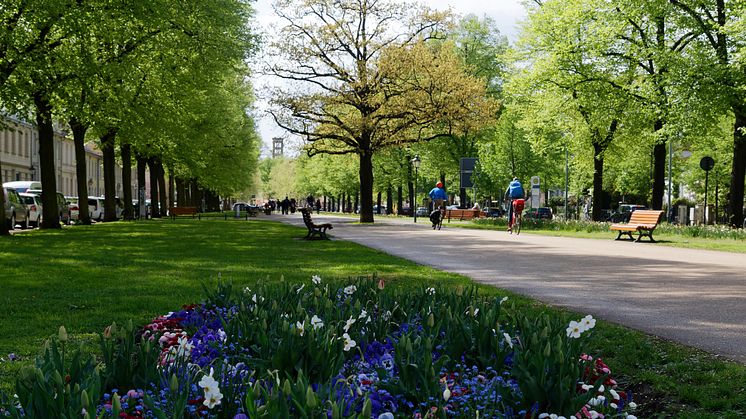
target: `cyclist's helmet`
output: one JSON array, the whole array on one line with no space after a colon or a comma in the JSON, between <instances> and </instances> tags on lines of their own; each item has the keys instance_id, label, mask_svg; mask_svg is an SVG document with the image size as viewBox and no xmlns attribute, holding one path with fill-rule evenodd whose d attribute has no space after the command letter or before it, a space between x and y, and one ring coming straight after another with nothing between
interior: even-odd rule
<instances>
[{"instance_id":1,"label":"cyclist's helmet","mask_svg":"<svg viewBox=\"0 0 746 419\"><path fill-rule=\"evenodd\" d=\"M436 187L441 188L443 187L443 183L441 182L437 182L436 185Z\"/></svg>"}]
</instances>

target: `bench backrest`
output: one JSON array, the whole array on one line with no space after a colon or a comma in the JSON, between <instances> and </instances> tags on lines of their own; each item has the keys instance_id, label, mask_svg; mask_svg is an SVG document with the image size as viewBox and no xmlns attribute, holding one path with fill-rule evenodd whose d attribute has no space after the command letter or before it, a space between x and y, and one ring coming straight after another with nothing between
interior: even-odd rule
<instances>
[{"instance_id":1,"label":"bench backrest","mask_svg":"<svg viewBox=\"0 0 746 419\"><path fill-rule=\"evenodd\" d=\"M660 210L637 210L632 212L629 223L632 224L639 224L654 225L658 224L664 211Z\"/></svg>"},{"instance_id":2,"label":"bench backrest","mask_svg":"<svg viewBox=\"0 0 746 419\"><path fill-rule=\"evenodd\" d=\"M304 223L308 226L314 225L311 218L310 211L306 208L300 208L300 212L302 213Z\"/></svg>"},{"instance_id":3,"label":"bench backrest","mask_svg":"<svg viewBox=\"0 0 746 419\"><path fill-rule=\"evenodd\" d=\"M172 207L170 208L169 209L169 213L174 215L195 214L198 212L196 207Z\"/></svg>"}]
</instances>

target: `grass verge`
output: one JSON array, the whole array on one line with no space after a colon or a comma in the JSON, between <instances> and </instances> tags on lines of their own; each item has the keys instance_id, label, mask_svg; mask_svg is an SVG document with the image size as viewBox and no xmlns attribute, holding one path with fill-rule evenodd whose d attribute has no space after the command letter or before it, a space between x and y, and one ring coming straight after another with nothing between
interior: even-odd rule
<instances>
[{"instance_id":1,"label":"grass verge","mask_svg":"<svg viewBox=\"0 0 746 419\"><path fill-rule=\"evenodd\" d=\"M178 219L80 226L54 232L38 231L0 239L0 258L3 268L0 320L3 335L0 344L0 389L11 390L16 372L38 353L45 339L64 324L75 339L90 345L97 345L97 334L113 321L121 322L131 319L141 324L156 316L203 298L203 286L213 286L219 276L239 287L266 281L307 281L315 273L331 279L376 273L394 287L420 287L425 284L443 286L469 286L474 283L464 277L438 271L351 243L340 241L303 241L306 230L270 222ZM609 365L623 387L633 390L641 407L639 417L672 417L705 418L740 417L746 414L746 367L705 353L658 339L616 325L599 322L594 349ZM498 295L511 295L512 300L529 313L548 311L567 318L577 316L492 287L480 286L482 292ZM21 361L9 362L6 355L12 352L21 356Z\"/></svg>"}]
</instances>

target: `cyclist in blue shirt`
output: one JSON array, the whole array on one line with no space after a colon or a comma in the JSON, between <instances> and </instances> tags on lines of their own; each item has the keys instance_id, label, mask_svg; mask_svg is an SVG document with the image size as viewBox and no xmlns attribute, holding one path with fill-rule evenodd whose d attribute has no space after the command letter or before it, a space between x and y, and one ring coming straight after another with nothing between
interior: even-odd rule
<instances>
[{"instance_id":1,"label":"cyclist in blue shirt","mask_svg":"<svg viewBox=\"0 0 746 419\"><path fill-rule=\"evenodd\" d=\"M520 199L525 199L525 192L518 178L514 177L507 188L505 193L505 197L508 201L508 231L512 231L513 211L513 200Z\"/></svg>"},{"instance_id":2,"label":"cyclist in blue shirt","mask_svg":"<svg viewBox=\"0 0 746 419\"><path fill-rule=\"evenodd\" d=\"M443 187L443 182L437 182L436 186L430 191L428 195L432 199L434 203L434 208L432 209L437 209L441 207L447 198L447 194Z\"/></svg>"}]
</instances>

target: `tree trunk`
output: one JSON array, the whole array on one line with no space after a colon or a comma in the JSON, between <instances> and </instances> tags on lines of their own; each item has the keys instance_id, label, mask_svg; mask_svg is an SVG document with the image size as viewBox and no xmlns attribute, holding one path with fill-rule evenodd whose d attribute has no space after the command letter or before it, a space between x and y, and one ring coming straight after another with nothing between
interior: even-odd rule
<instances>
[{"instance_id":1,"label":"tree trunk","mask_svg":"<svg viewBox=\"0 0 746 419\"><path fill-rule=\"evenodd\" d=\"M666 140L655 144L653 151L654 158L653 177L652 199L651 204L652 209L661 210L663 206L663 198L665 187L666 159ZM664 125L662 120L656 120L654 126L655 132L659 132L663 127Z\"/></svg>"},{"instance_id":2,"label":"tree trunk","mask_svg":"<svg viewBox=\"0 0 746 419\"><path fill-rule=\"evenodd\" d=\"M115 150L116 130L109 128L106 132L100 139L103 156L104 190L104 222L117 221L116 210L116 182L115 169L116 165L115 156Z\"/></svg>"},{"instance_id":3,"label":"tree trunk","mask_svg":"<svg viewBox=\"0 0 746 419\"><path fill-rule=\"evenodd\" d=\"M593 183L592 206L592 213L591 217L593 221L600 221L602 209L603 185L603 164L604 160L603 153L605 148L601 144L595 143L593 144L594 150L594 166Z\"/></svg>"},{"instance_id":4,"label":"tree trunk","mask_svg":"<svg viewBox=\"0 0 746 419\"><path fill-rule=\"evenodd\" d=\"M0 187L0 202L4 203L0 206L0 236L5 236L9 235L8 223L6 221L5 208L4 201L5 203L5 195L4 188ZM3 181L2 176L2 169L1 158L0 161L0 184L1 186Z\"/></svg>"},{"instance_id":5,"label":"tree trunk","mask_svg":"<svg viewBox=\"0 0 746 419\"><path fill-rule=\"evenodd\" d=\"M735 114L733 158L730 185L729 216L729 224L734 227L744 227L744 214L743 210L744 202L744 185L746 173L746 106L740 104L732 107Z\"/></svg>"},{"instance_id":6,"label":"tree trunk","mask_svg":"<svg viewBox=\"0 0 746 419\"><path fill-rule=\"evenodd\" d=\"M146 174L147 158L143 156L136 152L137 167L138 189L138 207L136 210L139 218L143 218L147 217L147 207L145 206L146 196Z\"/></svg>"},{"instance_id":7,"label":"tree trunk","mask_svg":"<svg viewBox=\"0 0 746 419\"><path fill-rule=\"evenodd\" d=\"M346 202L346 194L344 193L342 193L340 199L340 209L342 213L346 212L347 207Z\"/></svg>"},{"instance_id":8,"label":"tree trunk","mask_svg":"<svg viewBox=\"0 0 746 419\"><path fill-rule=\"evenodd\" d=\"M167 216L168 205L167 200L167 191L165 185L165 171L164 167L160 158L156 160L156 164L158 177L158 184L160 211L161 216L163 217Z\"/></svg>"},{"instance_id":9,"label":"tree trunk","mask_svg":"<svg viewBox=\"0 0 746 419\"><path fill-rule=\"evenodd\" d=\"M42 196L43 214L42 229L57 229L61 228L60 224L59 211L56 194L57 190L54 155L54 132L52 122L52 107L44 92L36 92L34 95L34 101L39 140L40 178L42 185Z\"/></svg>"},{"instance_id":10,"label":"tree trunk","mask_svg":"<svg viewBox=\"0 0 746 419\"><path fill-rule=\"evenodd\" d=\"M381 205L382 193L379 191L377 195L377 209L376 213L380 215L381 213Z\"/></svg>"},{"instance_id":11,"label":"tree trunk","mask_svg":"<svg viewBox=\"0 0 746 419\"><path fill-rule=\"evenodd\" d=\"M167 204L169 208L174 207L176 206L175 201L175 178L173 174L173 170L171 169L169 170L168 183L168 200Z\"/></svg>"},{"instance_id":12,"label":"tree trunk","mask_svg":"<svg viewBox=\"0 0 746 419\"><path fill-rule=\"evenodd\" d=\"M328 211L327 210L327 197L325 194L323 197L323 202L322 207L324 212Z\"/></svg>"},{"instance_id":13,"label":"tree trunk","mask_svg":"<svg viewBox=\"0 0 746 419\"><path fill-rule=\"evenodd\" d=\"M76 163L77 191L79 212L78 219L78 223L85 225L91 224L88 202L87 164L86 160L85 143L85 137L88 127L81 122L75 117L71 117L68 122L71 128L73 134Z\"/></svg>"},{"instance_id":14,"label":"tree trunk","mask_svg":"<svg viewBox=\"0 0 746 419\"><path fill-rule=\"evenodd\" d=\"M148 164L150 181L150 191L151 209L150 214L151 218L160 218L159 201L158 174L158 169L156 160L153 156L147 160Z\"/></svg>"},{"instance_id":15,"label":"tree trunk","mask_svg":"<svg viewBox=\"0 0 746 419\"><path fill-rule=\"evenodd\" d=\"M370 223L374 222L373 209L373 189L374 179L373 175L372 152L367 149L360 154L360 169L359 173L360 185L359 194L356 194L356 198L355 209L357 209L359 196L360 215L360 222Z\"/></svg>"},{"instance_id":16,"label":"tree trunk","mask_svg":"<svg viewBox=\"0 0 746 419\"><path fill-rule=\"evenodd\" d=\"M123 194L122 192L123 207L122 218L125 220L130 220L134 219L134 212L132 202L133 199L132 194L132 172L132 159L131 144L122 144L120 147L122 163L122 182Z\"/></svg>"},{"instance_id":17,"label":"tree trunk","mask_svg":"<svg viewBox=\"0 0 746 419\"><path fill-rule=\"evenodd\" d=\"M386 208L387 206L386 214L392 214L393 205L393 201L392 190L391 186L388 186L386 192Z\"/></svg>"},{"instance_id":18,"label":"tree trunk","mask_svg":"<svg viewBox=\"0 0 746 419\"><path fill-rule=\"evenodd\" d=\"M409 216L413 216L416 210L416 200L414 184L411 180L408 183L408 192L409 196L408 198L410 205L410 212Z\"/></svg>"},{"instance_id":19,"label":"tree trunk","mask_svg":"<svg viewBox=\"0 0 746 419\"><path fill-rule=\"evenodd\" d=\"M182 179L177 177L175 179L176 205L177 207L181 207L185 206L184 203L184 183Z\"/></svg>"},{"instance_id":20,"label":"tree trunk","mask_svg":"<svg viewBox=\"0 0 746 419\"><path fill-rule=\"evenodd\" d=\"M397 215L401 215L401 213L403 206L403 188L400 184L397 188Z\"/></svg>"}]
</instances>

